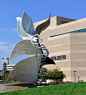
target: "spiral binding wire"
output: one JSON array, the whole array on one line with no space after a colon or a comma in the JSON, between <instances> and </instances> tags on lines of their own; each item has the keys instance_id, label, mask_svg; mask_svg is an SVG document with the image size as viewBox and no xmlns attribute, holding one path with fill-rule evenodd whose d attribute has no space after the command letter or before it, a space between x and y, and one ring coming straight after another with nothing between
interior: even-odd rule
<instances>
[{"instance_id":1,"label":"spiral binding wire","mask_svg":"<svg viewBox=\"0 0 86 95\"><path fill-rule=\"evenodd\" d=\"M44 68L41 69L42 66L48 64L45 62L41 62L47 59L46 58L49 54L49 53L45 46L44 45L40 45L40 44L42 41L42 40L38 34L36 34L32 37L31 41L33 45L33 46L37 48L37 55L36 53L37 62L38 66L37 64L38 72L36 79L35 84L36 82L36 85L38 80L41 85L41 82L42 82L45 80L44 78L42 77L47 75L41 74L39 72L41 70L47 70ZM41 81L40 81L39 77L42 78L43 81ZM44 50L47 52L43 53L43 51ZM39 41L40 39L40 43Z\"/></svg>"}]
</instances>

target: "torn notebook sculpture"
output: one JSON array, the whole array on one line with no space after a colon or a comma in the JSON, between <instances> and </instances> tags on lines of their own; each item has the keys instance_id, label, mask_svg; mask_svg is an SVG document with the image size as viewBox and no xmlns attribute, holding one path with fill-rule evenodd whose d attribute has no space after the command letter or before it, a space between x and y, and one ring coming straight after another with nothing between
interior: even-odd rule
<instances>
[{"instance_id":1,"label":"torn notebook sculpture","mask_svg":"<svg viewBox=\"0 0 86 95\"><path fill-rule=\"evenodd\" d=\"M37 84L38 82L40 83L45 80L44 79L43 76L47 76L45 75L40 74L40 70L42 70L46 68L41 69L42 66L44 65L51 64L55 64L52 59L51 59L48 57L46 57L50 54L49 53L45 46L43 45L41 45L42 40L39 35L40 35L40 33L48 27L50 23L50 16L48 20L41 24L36 27L36 30L34 30L34 28L32 20L24 11L22 18L18 17L17 18L17 25L18 23L17 28L18 33L23 39L23 40L17 43L14 48L11 55L10 62L11 64L15 58L20 55L22 55L29 54L29 58L23 60L17 63L13 69L10 73L5 83L6 83L13 80L16 81L16 80L21 81L30 82L28 83ZM40 79L41 77L42 81Z\"/></svg>"}]
</instances>

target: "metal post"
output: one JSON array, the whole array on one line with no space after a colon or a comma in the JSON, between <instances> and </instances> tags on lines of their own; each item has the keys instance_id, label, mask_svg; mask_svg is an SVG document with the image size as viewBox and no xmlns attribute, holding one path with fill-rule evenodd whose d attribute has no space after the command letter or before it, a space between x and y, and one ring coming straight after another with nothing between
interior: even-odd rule
<instances>
[{"instance_id":1,"label":"metal post","mask_svg":"<svg viewBox=\"0 0 86 95\"><path fill-rule=\"evenodd\" d=\"M74 75L75 81L76 83L76 71L74 71Z\"/></svg>"}]
</instances>

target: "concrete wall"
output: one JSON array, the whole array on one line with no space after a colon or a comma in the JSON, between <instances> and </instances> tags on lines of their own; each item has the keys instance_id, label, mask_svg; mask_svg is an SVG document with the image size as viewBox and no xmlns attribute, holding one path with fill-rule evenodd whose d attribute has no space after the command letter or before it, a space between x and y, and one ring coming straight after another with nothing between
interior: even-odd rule
<instances>
[{"instance_id":1,"label":"concrete wall","mask_svg":"<svg viewBox=\"0 0 86 95\"><path fill-rule=\"evenodd\" d=\"M79 80L83 80L86 81L86 33L71 33L70 35L70 39L71 47L70 45L71 49L70 47L71 53L71 80L74 81L74 71L76 71L76 81L78 81L78 75L80 77Z\"/></svg>"},{"instance_id":2,"label":"concrete wall","mask_svg":"<svg viewBox=\"0 0 86 95\"><path fill-rule=\"evenodd\" d=\"M42 44L46 44L45 45L49 51L49 57L52 58L50 57L55 56L66 55L66 59L58 60L54 60L56 64L57 65L47 65L43 67L46 67L48 69L53 69L57 67L59 67L67 77L67 78L64 79L64 81L68 80L71 81L71 64L70 49L70 34L64 34L66 35L57 36L54 38L55 37L51 38L47 38L47 41Z\"/></svg>"},{"instance_id":3,"label":"concrete wall","mask_svg":"<svg viewBox=\"0 0 86 95\"><path fill-rule=\"evenodd\" d=\"M42 44L44 44L49 51L49 57L55 56L66 55L66 59L62 60L54 60L56 64L57 65L46 65L45 67L49 69L53 69L57 67L59 67L63 72L66 76L67 77L63 80L66 81L71 81L75 82L74 73L75 70L76 72L76 80L78 83L78 75L80 78L80 80L82 80L86 81L86 33L70 33L62 35L51 37L51 36L60 34L73 31L86 28L86 18L74 21L72 21L74 19L68 19L69 22L70 21L72 22L64 23L66 24L56 25L59 24L60 24L61 19L66 19L64 18L62 18L58 20L59 19L55 19L58 17L53 17L52 19L51 17L51 22L49 27L40 34L40 36L43 40ZM65 20L66 21L67 19ZM57 23L56 22L57 20ZM35 24L36 26L36 23Z\"/></svg>"}]
</instances>

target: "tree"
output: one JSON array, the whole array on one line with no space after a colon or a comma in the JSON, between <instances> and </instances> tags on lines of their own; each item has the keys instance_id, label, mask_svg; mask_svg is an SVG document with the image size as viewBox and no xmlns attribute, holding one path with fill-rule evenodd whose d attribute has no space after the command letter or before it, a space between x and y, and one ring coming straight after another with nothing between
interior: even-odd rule
<instances>
[{"instance_id":1,"label":"tree","mask_svg":"<svg viewBox=\"0 0 86 95\"><path fill-rule=\"evenodd\" d=\"M7 78L9 74L8 72L5 76L6 77L1 77L1 78L4 82Z\"/></svg>"}]
</instances>

